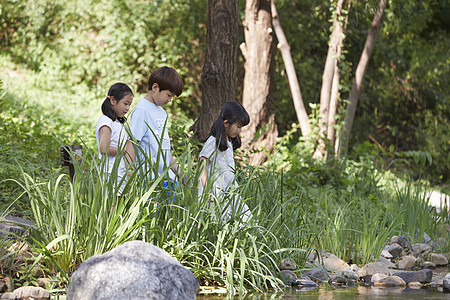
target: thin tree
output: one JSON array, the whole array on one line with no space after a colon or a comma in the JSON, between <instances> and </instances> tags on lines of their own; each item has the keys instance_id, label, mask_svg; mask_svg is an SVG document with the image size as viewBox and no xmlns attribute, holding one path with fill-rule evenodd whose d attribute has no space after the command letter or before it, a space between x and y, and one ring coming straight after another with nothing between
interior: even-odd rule
<instances>
[{"instance_id":1,"label":"thin tree","mask_svg":"<svg viewBox=\"0 0 450 300\"><path fill-rule=\"evenodd\" d=\"M271 3L272 19L272 23L278 42L277 47L280 51L283 59L290 88L296 113L297 118L299 122L302 133L305 136L309 136L311 130L310 127L308 115L304 105L301 92L294 65L290 51L290 47L287 40L280 22L278 14L274 0L272 0Z\"/></svg>"},{"instance_id":2,"label":"thin tree","mask_svg":"<svg viewBox=\"0 0 450 300\"><path fill-rule=\"evenodd\" d=\"M202 103L199 117L191 128L194 132L194 137L199 140L204 140L209 132L212 125L218 116L221 108L226 102L235 99L236 85L237 52L238 38L238 0L208 0L207 23L207 40L205 60L201 76L202 86Z\"/></svg>"},{"instance_id":3,"label":"thin tree","mask_svg":"<svg viewBox=\"0 0 450 300\"><path fill-rule=\"evenodd\" d=\"M368 63L375 47L376 38L383 21L384 13L388 0L380 0L377 12L373 19L359 62L356 71L354 80L352 86L352 90L349 99L349 103L347 107L347 116L345 120L345 127L341 135L339 146L339 152L343 152L344 149L346 149L352 126L361 89L362 83Z\"/></svg>"},{"instance_id":4,"label":"thin tree","mask_svg":"<svg viewBox=\"0 0 450 300\"><path fill-rule=\"evenodd\" d=\"M278 133L275 121L274 103L270 95L270 88L272 84L273 62L273 38L271 22L271 9L270 0L247 0L245 10L245 18L243 22L244 28L245 43L240 44L240 48L245 60L245 68L243 98L243 105L249 113L251 120L250 124L243 129L242 133L243 145L250 149L265 149L270 152L275 144ZM257 152L250 151L250 163L256 164L264 160L266 155L263 151Z\"/></svg>"},{"instance_id":5,"label":"thin tree","mask_svg":"<svg viewBox=\"0 0 450 300\"><path fill-rule=\"evenodd\" d=\"M336 5L328 51L322 78L322 84L320 96L320 101L319 120L318 124L319 128L318 145L313 155L317 160L325 156L325 143L326 139L334 140L334 136L330 135L334 132L329 128L334 126L335 115L336 115L338 91L339 79L339 71L337 62L342 51L342 44L344 36L342 21L340 19L342 15L342 9L344 0L338 0ZM333 93L333 100L331 104L332 95ZM330 124L331 121L334 124Z\"/></svg>"}]
</instances>

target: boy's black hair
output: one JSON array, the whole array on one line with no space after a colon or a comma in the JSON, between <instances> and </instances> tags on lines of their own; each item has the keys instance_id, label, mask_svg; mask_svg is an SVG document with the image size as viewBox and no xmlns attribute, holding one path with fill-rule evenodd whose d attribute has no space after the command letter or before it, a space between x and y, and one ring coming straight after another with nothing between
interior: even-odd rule
<instances>
[{"instance_id":1,"label":"boy's black hair","mask_svg":"<svg viewBox=\"0 0 450 300\"><path fill-rule=\"evenodd\" d=\"M168 90L178 96L180 95L183 89L183 84L182 80L180 76L174 68L164 66L166 67L161 67L154 71L150 76L148 82L148 90L151 90L154 83L158 84L160 91Z\"/></svg>"},{"instance_id":2,"label":"boy's black hair","mask_svg":"<svg viewBox=\"0 0 450 300\"><path fill-rule=\"evenodd\" d=\"M130 87L123 83L115 83L115 84L111 86L108 92L108 96L104 101L101 108L104 115L105 115L114 121L117 119L120 123L124 123L126 121L126 117L118 117L112 108L110 100L110 97L114 97L116 100L118 102L123 99L126 95L130 94L134 96L132 91Z\"/></svg>"},{"instance_id":3,"label":"boy's black hair","mask_svg":"<svg viewBox=\"0 0 450 300\"><path fill-rule=\"evenodd\" d=\"M237 123L241 126L245 126L249 124L250 118L247 112L243 106L238 102L232 101L226 103L223 107L218 118L211 127L211 131L207 138L213 135L216 139L216 147L221 151L225 151L228 147L227 142L227 138L225 128L224 121L227 120L229 125ZM231 138L232 145L234 150L238 149L241 145L241 140L239 136L234 137L236 138Z\"/></svg>"}]
</instances>

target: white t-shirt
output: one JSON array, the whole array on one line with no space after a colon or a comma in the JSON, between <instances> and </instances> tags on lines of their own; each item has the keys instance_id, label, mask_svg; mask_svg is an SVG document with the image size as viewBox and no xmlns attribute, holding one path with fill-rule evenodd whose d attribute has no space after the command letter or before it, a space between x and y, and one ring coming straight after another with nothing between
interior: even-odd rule
<instances>
[{"instance_id":1,"label":"white t-shirt","mask_svg":"<svg viewBox=\"0 0 450 300\"><path fill-rule=\"evenodd\" d=\"M216 139L214 136L210 136L205 143L200 153L200 158L204 157L208 159L206 167L207 172L208 180L213 180L213 184L215 192L226 189L231 187L230 184L237 186L236 182L234 180L235 176L235 164L233 150L233 146L231 141L227 141L228 148L224 151L219 150L216 145ZM200 194L203 189L200 183Z\"/></svg>"},{"instance_id":2,"label":"white t-shirt","mask_svg":"<svg viewBox=\"0 0 450 300\"><path fill-rule=\"evenodd\" d=\"M204 157L208 159L206 167L208 181L213 180L213 190L216 195L221 191L236 188L238 186L235 180L235 166L233 146L231 142L227 141L228 148L224 151L220 151L216 145L216 137L210 136L205 143L200 153L200 158ZM233 199L227 201L227 206L224 210L222 216L223 224L234 215L239 216L241 225L239 227L243 226L242 224L247 223L252 217L252 213L246 204L240 200L240 199L237 193ZM202 183L200 181L199 188L199 197L203 191Z\"/></svg>"},{"instance_id":3,"label":"white t-shirt","mask_svg":"<svg viewBox=\"0 0 450 300\"><path fill-rule=\"evenodd\" d=\"M123 124L118 121L119 120L113 121L108 117L103 114L99 119L96 128L96 136L97 144L99 152L99 160L104 156L100 152L100 140L99 131L101 127L106 126L111 129L111 134L109 147L114 147L123 148L128 139L128 136L124 128ZM126 167L124 159L121 159L118 171L118 176L119 180L125 175L126 171ZM109 156L108 154L106 161L108 168L108 174L110 174L114 165L115 160L117 156Z\"/></svg>"},{"instance_id":4,"label":"white t-shirt","mask_svg":"<svg viewBox=\"0 0 450 300\"><path fill-rule=\"evenodd\" d=\"M159 158L158 174L162 173L164 169L170 166L171 156L171 144L168 131L167 114L163 108L143 98L136 106L130 116L130 129L133 136L138 142L141 149L137 149L136 155L138 163L145 161L145 160L150 157L154 165ZM148 163L142 166L142 170L146 175L150 170ZM175 178L175 174L169 169L169 176L173 181ZM153 174L146 178L151 179ZM161 149L159 149L159 144L161 144Z\"/></svg>"}]
</instances>

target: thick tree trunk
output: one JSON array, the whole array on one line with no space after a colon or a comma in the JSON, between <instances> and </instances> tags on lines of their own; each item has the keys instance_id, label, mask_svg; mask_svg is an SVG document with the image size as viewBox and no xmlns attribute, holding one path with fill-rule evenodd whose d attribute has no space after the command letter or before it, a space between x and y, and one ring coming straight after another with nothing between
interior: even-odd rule
<instances>
[{"instance_id":1,"label":"thick tree trunk","mask_svg":"<svg viewBox=\"0 0 450 300\"><path fill-rule=\"evenodd\" d=\"M278 42L277 48L279 48L283 59L288 79L291 92L293 99L294 106L303 136L308 136L311 132L308 115L304 105L299 84L296 73L294 65L290 51L290 48L283 30L279 19L276 7L273 0L271 0L272 22Z\"/></svg>"},{"instance_id":2,"label":"thick tree trunk","mask_svg":"<svg viewBox=\"0 0 450 300\"><path fill-rule=\"evenodd\" d=\"M199 140L204 140L209 133L212 125L218 116L221 108L226 102L235 100L238 29L238 0L208 0L207 30L207 42L205 60L201 76L202 82L202 104L199 117L195 123L191 128L194 132L194 137Z\"/></svg>"},{"instance_id":3,"label":"thick tree trunk","mask_svg":"<svg viewBox=\"0 0 450 300\"><path fill-rule=\"evenodd\" d=\"M273 42L271 20L271 13L270 0L246 0L244 28L245 43L241 44L241 48L245 61L244 89L243 90L243 105L249 113L251 119L250 124L244 127L241 135L244 147L248 147L248 150L257 149L264 149L270 152L274 147L278 133L276 126L273 99L270 98L270 90L271 82ZM266 156L265 152L256 152L250 151L250 163L256 164L264 160Z\"/></svg>"},{"instance_id":4,"label":"thick tree trunk","mask_svg":"<svg viewBox=\"0 0 450 300\"><path fill-rule=\"evenodd\" d=\"M349 103L347 107L347 116L345 122L345 127L341 135L339 148L341 153L346 149L352 127L353 122L360 93L362 83L367 65L375 47L376 38L380 27L382 23L384 13L388 0L380 0L378 10L372 22L361 56L357 67L354 81L352 85L352 91L349 98Z\"/></svg>"},{"instance_id":5,"label":"thick tree trunk","mask_svg":"<svg viewBox=\"0 0 450 300\"><path fill-rule=\"evenodd\" d=\"M322 79L322 84L320 98L320 110L318 126L319 126L319 130L318 145L312 157L319 159L325 156L325 139L328 138L329 120L332 119L334 120L336 111L330 111L330 101L332 92L333 82L336 79L335 76L339 71L337 69L337 61L341 52L343 37L343 28L339 18L342 14L342 6L345 0L338 0L336 7L336 11L333 22L329 46ZM332 106L337 105L337 103L333 103ZM333 101L337 101L337 99L333 99ZM336 109L337 106L332 108Z\"/></svg>"}]
</instances>

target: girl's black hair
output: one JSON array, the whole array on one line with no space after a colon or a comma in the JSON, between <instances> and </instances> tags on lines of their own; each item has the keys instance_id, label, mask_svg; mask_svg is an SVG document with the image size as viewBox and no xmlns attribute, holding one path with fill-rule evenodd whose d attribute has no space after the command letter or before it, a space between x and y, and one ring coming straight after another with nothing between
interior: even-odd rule
<instances>
[{"instance_id":1,"label":"girl's black hair","mask_svg":"<svg viewBox=\"0 0 450 300\"><path fill-rule=\"evenodd\" d=\"M227 120L229 125L237 123L241 126L245 126L249 124L250 118L246 110L240 103L235 101L231 101L226 103L222 109L218 118L211 127L211 131L207 138L213 135L216 139L216 147L221 151L225 151L228 147L227 142L227 138L225 128L224 121ZM234 150L238 149L241 145L241 140L239 136L234 137L236 138L231 138L232 145Z\"/></svg>"},{"instance_id":2,"label":"girl's black hair","mask_svg":"<svg viewBox=\"0 0 450 300\"><path fill-rule=\"evenodd\" d=\"M123 83L115 83L115 84L111 86L109 90L107 95L108 95L104 101L101 108L104 115L105 115L114 121L117 119L120 123L124 123L126 121L126 117L118 117L112 108L110 100L111 97L114 97L116 100L118 102L123 99L126 95L130 94L134 96L132 91L130 87Z\"/></svg>"}]
</instances>

